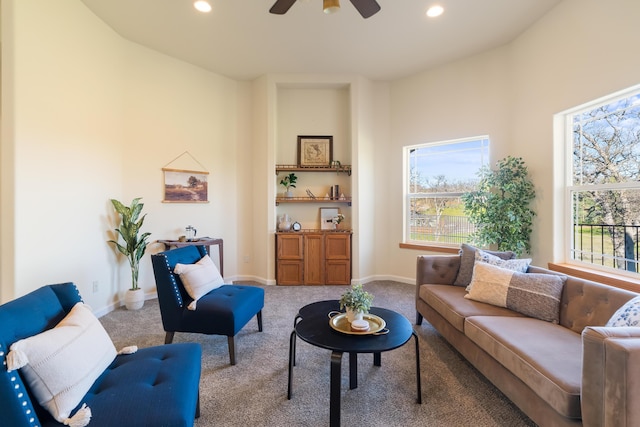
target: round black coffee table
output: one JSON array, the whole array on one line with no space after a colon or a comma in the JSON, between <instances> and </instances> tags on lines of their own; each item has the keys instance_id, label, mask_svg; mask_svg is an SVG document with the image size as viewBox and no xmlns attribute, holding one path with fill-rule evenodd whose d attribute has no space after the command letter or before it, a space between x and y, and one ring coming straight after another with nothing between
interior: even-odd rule
<instances>
[{"instance_id":1,"label":"round black coffee table","mask_svg":"<svg viewBox=\"0 0 640 427\"><path fill-rule=\"evenodd\" d=\"M331 350L330 385L330 426L340 426L340 402L341 366L343 353L349 353L350 383L350 389L357 388L357 354L362 353L374 353L374 366L381 366L381 353L401 347L413 336L415 340L417 394L417 403L421 404L421 388L419 346L418 336L413 330L411 323L402 315L391 310L372 306L370 313L380 317L385 321L388 333L381 335L356 335L340 332L332 328L329 322L329 313L339 308L339 301L329 300L310 304L300 309L296 319L290 341L289 370L288 399L291 399L293 366L295 365L295 341L297 337L315 346Z\"/></svg>"}]
</instances>

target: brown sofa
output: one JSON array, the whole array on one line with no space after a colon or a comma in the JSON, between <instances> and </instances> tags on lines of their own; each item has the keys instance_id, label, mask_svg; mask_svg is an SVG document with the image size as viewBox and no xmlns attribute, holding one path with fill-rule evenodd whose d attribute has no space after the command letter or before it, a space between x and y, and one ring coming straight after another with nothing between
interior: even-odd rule
<instances>
[{"instance_id":1,"label":"brown sofa","mask_svg":"<svg viewBox=\"0 0 640 427\"><path fill-rule=\"evenodd\" d=\"M416 292L417 326L422 323L423 317L476 368L537 424L543 426L583 425L588 426L640 426L640 406L634 401L640 394L640 327L604 327L616 310L638 294L617 288L568 276L562 292L559 325L528 317L509 309L465 299L465 287L453 285L460 266L460 255L439 256L420 256L417 261ZM559 274L542 268L530 266L527 273Z\"/></svg>"}]
</instances>

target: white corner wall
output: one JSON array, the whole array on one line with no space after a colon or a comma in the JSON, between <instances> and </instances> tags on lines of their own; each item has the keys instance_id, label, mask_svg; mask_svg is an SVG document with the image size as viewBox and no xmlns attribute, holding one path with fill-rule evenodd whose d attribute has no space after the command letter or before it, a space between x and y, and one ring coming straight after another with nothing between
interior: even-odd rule
<instances>
[{"instance_id":1,"label":"white corner wall","mask_svg":"<svg viewBox=\"0 0 640 427\"><path fill-rule=\"evenodd\" d=\"M107 289L110 275L109 262L110 253L105 232L108 195L119 195L122 185L121 141L123 134L123 93L113 89L123 86L122 43L107 26L93 16L79 1L46 2L31 0L3 0L2 11L11 11L10 20L11 31L3 34L3 95L3 114L10 118L11 135L3 132L2 151L11 153L12 157L3 159L11 170L11 174L3 174L3 196L13 196L13 203L2 203L3 270L2 299L6 301L46 284L70 281L76 282L87 299L96 308L101 308L113 300ZM93 280L99 280L104 292L93 296L89 290Z\"/></svg>"},{"instance_id":2,"label":"white corner wall","mask_svg":"<svg viewBox=\"0 0 640 427\"><path fill-rule=\"evenodd\" d=\"M251 217L250 212L240 212L239 207L251 205L240 186L248 182L237 163L247 163L250 92L246 83L239 83L123 40L77 0L42 1L38 0L3 0L3 29L3 90L2 103L3 120L12 120L2 133L2 256L2 301L9 300L49 283L75 281L86 301L98 312L114 307L130 283L128 264L107 244L117 220L109 201L113 197L127 203L134 197L142 197L147 215L144 230L152 232L151 240L178 237L189 223L197 228L200 236L222 237L225 242L225 276L238 275L238 227ZM163 167L186 151L196 160L176 165L185 168L203 167L209 171L209 202L205 204L163 204ZM148 255L144 258L139 282L149 296L154 295L155 285ZM149 254L163 249L159 244L150 245ZM13 205L3 202L14 198Z\"/></svg>"},{"instance_id":3,"label":"white corner wall","mask_svg":"<svg viewBox=\"0 0 640 427\"><path fill-rule=\"evenodd\" d=\"M553 174L554 162L563 161L554 157L552 124L553 114L568 108L639 83L640 79L640 57L636 54L640 39L640 28L636 22L640 12L640 2L633 0L615 0L607 2L591 0L565 0L509 45L391 83L391 130L393 151L390 155L392 187L389 210L391 218L400 218L402 214L402 146L424 142L484 134L490 134L492 163L508 155L522 156L529 167L537 192L535 207L537 212L532 239L534 264L544 266L551 261L562 261L562 254L553 252L553 240L559 237L553 214L558 207L559 178ZM393 221L393 235L385 246L390 248L386 263L379 263L381 269L390 273L415 278L415 258L422 252L398 249L402 236L400 221Z\"/></svg>"}]
</instances>

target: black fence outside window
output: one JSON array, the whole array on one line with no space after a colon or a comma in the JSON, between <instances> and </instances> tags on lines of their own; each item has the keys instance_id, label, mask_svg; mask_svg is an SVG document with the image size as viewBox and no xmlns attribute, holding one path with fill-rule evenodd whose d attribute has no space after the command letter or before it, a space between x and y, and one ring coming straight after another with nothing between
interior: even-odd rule
<instances>
[{"instance_id":1,"label":"black fence outside window","mask_svg":"<svg viewBox=\"0 0 640 427\"><path fill-rule=\"evenodd\" d=\"M572 255L573 259L632 272L639 272L640 226L636 225L583 224L574 224L573 243Z\"/></svg>"},{"instance_id":2,"label":"black fence outside window","mask_svg":"<svg viewBox=\"0 0 640 427\"><path fill-rule=\"evenodd\" d=\"M410 240L419 241L453 244L468 243L469 237L475 230L475 226L468 221L468 217L464 216L444 215L430 215L414 214L410 220Z\"/></svg>"}]
</instances>

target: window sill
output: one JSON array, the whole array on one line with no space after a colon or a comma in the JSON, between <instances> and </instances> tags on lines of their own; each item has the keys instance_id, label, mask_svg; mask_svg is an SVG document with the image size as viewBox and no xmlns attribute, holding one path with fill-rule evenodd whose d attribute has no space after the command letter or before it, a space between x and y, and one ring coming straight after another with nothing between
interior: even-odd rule
<instances>
[{"instance_id":1,"label":"window sill","mask_svg":"<svg viewBox=\"0 0 640 427\"><path fill-rule=\"evenodd\" d=\"M636 292L640 292L640 280L631 278L626 276L618 275L611 273L580 267L572 264L554 263L548 263L548 269L584 279L602 283L612 286Z\"/></svg>"},{"instance_id":2,"label":"window sill","mask_svg":"<svg viewBox=\"0 0 640 427\"><path fill-rule=\"evenodd\" d=\"M426 251L443 253L450 254L459 254L460 249L459 247L445 246L416 244L404 243L400 243L399 247L404 249L408 249Z\"/></svg>"}]
</instances>

